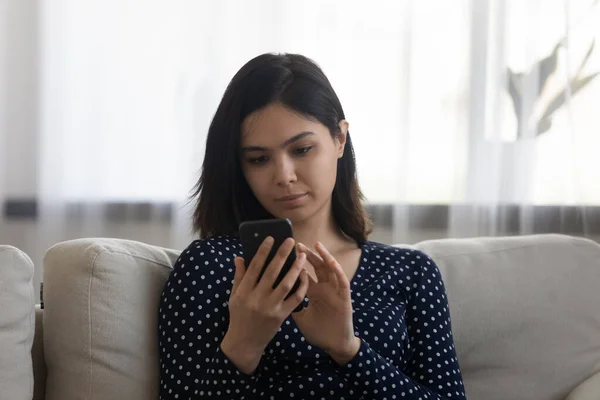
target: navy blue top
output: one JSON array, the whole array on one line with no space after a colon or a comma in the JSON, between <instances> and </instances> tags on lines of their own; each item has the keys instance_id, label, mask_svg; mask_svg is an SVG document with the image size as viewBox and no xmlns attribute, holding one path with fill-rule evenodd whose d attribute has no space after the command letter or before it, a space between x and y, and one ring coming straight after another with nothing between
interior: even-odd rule
<instances>
[{"instance_id":1,"label":"navy blue top","mask_svg":"<svg viewBox=\"0 0 600 400\"><path fill-rule=\"evenodd\" d=\"M232 398L245 399L466 399L465 392L452 336L450 316L444 285L439 270L431 258L417 250L398 248L373 242L366 242L360 245L362 252L360 264L351 283L351 294L355 332L362 342L359 352L347 365L339 366L322 350L307 343L291 316L287 318L265 350L257 370L251 377L237 369L220 350L220 344L228 328L228 300L235 271L233 260L236 255L243 255L239 239L225 236L193 241L176 262L161 295L159 315L160 399Z\"/></svg>"}]
</instances>

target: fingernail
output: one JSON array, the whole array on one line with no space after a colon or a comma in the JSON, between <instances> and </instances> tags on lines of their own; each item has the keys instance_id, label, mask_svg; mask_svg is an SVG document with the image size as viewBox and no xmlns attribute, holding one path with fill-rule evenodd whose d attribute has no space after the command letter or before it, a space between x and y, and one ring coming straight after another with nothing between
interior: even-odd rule
<instances>
[{"instance_id":1,"label":"fingernail","mask_svg":"<svg viewBox=\"0 0 600 400\"><path fill-rule=\"evenodd\" d=\"M303 263L306 259L306 255L305 253L301 253L298 257L300 263Z\"/></svg>"}]
</instances>

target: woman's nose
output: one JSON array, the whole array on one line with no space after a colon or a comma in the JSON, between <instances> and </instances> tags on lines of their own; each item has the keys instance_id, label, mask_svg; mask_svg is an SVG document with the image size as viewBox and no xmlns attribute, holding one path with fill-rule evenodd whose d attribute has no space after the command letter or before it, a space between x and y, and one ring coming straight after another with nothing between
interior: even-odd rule
<instances>
[{"instance_id":1,"label":"woman's nose","mask_svg":"<svg viewBox=\"0 0 600 400\"><path fill-rule=\"evenodd\" d=\"M290 183L294 183L297 179L294 162L286 157L275 163L274 168L275 168L274 175L274 179L276 184L280 186L286 186L290 184Z\"/></svg>"}]
</instances>

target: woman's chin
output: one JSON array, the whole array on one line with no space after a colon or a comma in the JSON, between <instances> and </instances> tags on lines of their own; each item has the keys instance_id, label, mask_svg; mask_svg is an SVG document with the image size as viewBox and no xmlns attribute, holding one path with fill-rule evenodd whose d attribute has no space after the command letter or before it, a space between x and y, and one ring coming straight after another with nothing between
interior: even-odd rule
<instances>
[{"instance_id":1,"label":"woman's chin","mask_svg":"<svg viewBox=\"0 0 600 400\"><path fill-rule=\"evenodd\" d=\"M277 218L286 219L286 218L290 220L292 224L298 223L307 219L309 215L307 215L307 210L299 207L300 208L281 210L277 210L277 213L272 213Z\"/></svg>"}]
</instances>

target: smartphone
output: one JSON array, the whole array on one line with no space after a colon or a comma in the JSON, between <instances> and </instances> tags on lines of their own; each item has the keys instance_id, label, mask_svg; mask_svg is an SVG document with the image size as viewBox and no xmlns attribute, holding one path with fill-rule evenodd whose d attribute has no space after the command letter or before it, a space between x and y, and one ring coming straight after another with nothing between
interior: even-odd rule
<instances>
[{"instance_id":1,"label":"smartphone","mask_svg":"<svg viewBox=\"0 0 600 400\"><path fill-rule=\"evenodd\" d=\"M292 225L290 219L270 219L266 220L247 221L240 224L239 228L239 232L246 268L247 268L264 240L269 236L273 237L274 243L264 265L262 267L258 280L262 277L267 267L274 257L281 244L288 238L293 238ZM279 284L291 268L296 259L296 251L294 247L288 256L279 274L274 283L273 289ZM286 299L296 291L300 284L300 278L298 278ZM293 312L301 311L304 303L300 303Z\"/></svg>"}]
</instances>

